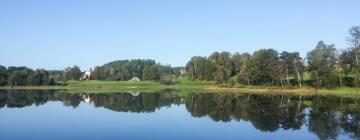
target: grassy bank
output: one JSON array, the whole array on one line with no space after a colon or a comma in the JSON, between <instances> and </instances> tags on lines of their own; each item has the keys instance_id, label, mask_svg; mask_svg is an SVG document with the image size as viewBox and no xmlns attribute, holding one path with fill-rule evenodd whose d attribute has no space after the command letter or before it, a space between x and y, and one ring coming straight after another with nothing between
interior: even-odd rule
<instances>
[{"instance_id":1,"label":"grassy bank","mask_svg":"<svg viewBox=\"0 0 360 140\"><path fill-rule=\"evenodd\" d=\"M99 81L95 80L89 81L69 81L63 86L14 86L12 87L8 86L0 87L0 89L37 89L52 90L59 89L75 91L94 92L98 92L111 91L115 92L126 91L137 91L141 92L152 91L157 91L167 89L177 89L180 93L199 92L248 92L265 93L269 92L286 93L311 94L316 93L339 94L360 94L360 90L358 89L347 87L327 89L321 89L317 91L311 87L296 88L284 87L280 87L248 86L239 87L235 88L214 86L213 82L203 81L191 81L185 78L179 78L178 80L179 82L175 85L163 85L158 82L144 81L139 82L119 81Z\"/></svg>"}]
</instances>

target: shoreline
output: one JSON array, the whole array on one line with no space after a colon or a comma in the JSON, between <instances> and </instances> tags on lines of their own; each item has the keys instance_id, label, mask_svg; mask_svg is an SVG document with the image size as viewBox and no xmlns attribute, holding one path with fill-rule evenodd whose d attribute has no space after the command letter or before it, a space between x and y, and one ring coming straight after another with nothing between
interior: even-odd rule
<instances>
[{"instance_id":1,"label":"shoreline","mask_svg":"<svg viewBox=\"0 0 360 140\"><path fill-rule=\"evenodd\" d=\"M301 88L292 88L294 89L286 88L280 88L258 87L218 87L213 85L211 86L202 86L180 85L144 85L140 86L120 85L87 85L85 86L0 86L0 89L5 90L80 90L78 91L85 90L105 91L114 90L124 90L135 91L139 90L142 91L147 90L154 91L158 91L167 89L196 91L201 92L209 92L222 93L229 92L227 93L243 92L266 93L283 93L306 94L314 94L318 93L325 94L335 94L339 95L343 94L360 95L360 89L350 88L344 91L339 90L335 89L321 89L317 91L316 89L307 87Z\"/></svg>"}]
</instances>

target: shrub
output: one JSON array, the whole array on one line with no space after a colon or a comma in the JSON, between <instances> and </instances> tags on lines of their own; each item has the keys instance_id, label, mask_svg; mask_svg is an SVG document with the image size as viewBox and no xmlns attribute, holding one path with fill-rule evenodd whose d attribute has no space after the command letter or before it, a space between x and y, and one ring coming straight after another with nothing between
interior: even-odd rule
<instances>
[{"instance_id":1,"label":"shrub","mask_svg":"<svg viewBox=\"0 0 360 140\"><path fill-rule=\"evenodd\" d=\"M160 79L160 83L167 85L172 85L177 83L177 80L175 75L171 74L165 74L161 75Z\"/></svg>"}]
</instances>

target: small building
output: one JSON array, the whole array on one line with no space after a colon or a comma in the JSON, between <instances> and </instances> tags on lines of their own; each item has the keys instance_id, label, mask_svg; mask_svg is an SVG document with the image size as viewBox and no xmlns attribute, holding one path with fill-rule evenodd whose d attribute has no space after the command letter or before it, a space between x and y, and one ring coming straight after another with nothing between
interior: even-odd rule
<instances>
[{"instance_id":1,"label":"small building","mask_svg":"<svg viewBox=\"0 0 360 140\"><path fill-rule=\"evenodd\" d=\"M81 80L91 80L91 68L89 71L85 71L80 79Z\"/></svg>"},{"instance_id":2,"label":"small building","mask_svg":"<svg viewBox=\"0 0 360 140\"><path fill-rule=\"evenodd\" d=\"M137 82L141 81L141 79L137 77L134 77L128 81L133 82Z\"/></svg>"}]
</instances>

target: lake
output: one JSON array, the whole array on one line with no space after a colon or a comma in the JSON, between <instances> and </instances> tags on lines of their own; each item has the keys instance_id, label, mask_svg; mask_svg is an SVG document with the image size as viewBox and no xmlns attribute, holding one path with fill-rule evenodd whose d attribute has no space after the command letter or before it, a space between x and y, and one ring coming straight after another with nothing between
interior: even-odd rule
<instances>
[{"instance_id":1,"label":"lake","mask_svg":"<svg viewBox=\"0 0 360 140\"><path fill-rule=\"evenodd\" d=\"M183 93L172 90L166 90L159 92L150 92L98 93L94 94L76 93L69 93L57 90L0 90L0 140L49 139L49 140L60 139L133 139L140 140L147 139L156 140L213 139L226 140L239 139L294 140L339 139L343 140L352 139L360 139L360 97L342 97L330 95L265 94L245 93Z\"/></svg>"}]
</instances>

